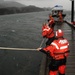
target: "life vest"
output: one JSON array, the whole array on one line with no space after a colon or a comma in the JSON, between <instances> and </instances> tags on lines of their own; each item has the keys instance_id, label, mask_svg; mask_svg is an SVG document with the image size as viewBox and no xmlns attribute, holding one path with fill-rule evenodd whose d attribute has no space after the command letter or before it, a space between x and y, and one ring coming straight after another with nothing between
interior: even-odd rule
<instances>
[{"instance_id":1,"label":"life vest","mask_svg":"<svg viewBox=\"0 0 75 75\"><path fill-rule=\"evenodd\" d=\"M63 59L68 56L69 52L68 54L69 51L68 46L69 44L67 40L65 39L58 39L60 40L56 40L50 44L54 47L55 47L55 48L51 54L51 56L54 58L52 59L58 60Z\"/></svg>"},{"instance_id":2,"label":"life vest","mask_svg":"<svg viewBox=\"0 0 75 75\"><path fill-rule=\"evenodd\" d=\"M59 18L62 18L62 13L60 11L58 15L59 15Z\"/></svg>"},{"instance_id":3,"label":"life vest","mask_svg":"<svg viewBox=\"0 0 75 75\"><path fill-rule=\"evenodd\" d=\"M47 38L51 38L54 37L54 32L53 28L51 28L47 25L46 25L42 27L42 36Z\"/></svg>"},{"instance_id":4,"label":"life vest","mask_svg":"<svg viewBox=\"0 0 75 75\"><path fill-rule=\"evenodd\" d=\"M62 13L60 11L58 15L59 17L59 21L63 21Z\"/></svg>"},{"instance_id":5,"label":"life vest","mask_svg":"<svg viewBox=\"0 0 75 75\"><path fill-rule=\"evenodd\" d=\"M52 28L52 26L55 22L53 17L51 17L49 21L49 24Z\"/></svg>"},{"instance_id":6,"label":"life vest","mask_svg":"<svg viewBox=\"0 0 75 75\"><path fill-rule=\"evenodd\" d=\"M72 22L70 23L75 25L75 22Z\"/></svg>"}]
</instances>

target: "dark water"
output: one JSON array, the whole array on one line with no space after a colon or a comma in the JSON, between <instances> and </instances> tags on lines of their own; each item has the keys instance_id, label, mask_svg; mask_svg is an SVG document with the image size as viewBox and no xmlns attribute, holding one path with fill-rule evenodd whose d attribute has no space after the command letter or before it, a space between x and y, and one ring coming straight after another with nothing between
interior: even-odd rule
<instances>
[{"instance_id":1,"label":"dark water","mask_svg":"<svg viewBox=\"0 0 75 75\"><path fill-rule=\"evenodd\" d=\"M35 47L36 48L40 45L37 43L41 42L40 37L41 39L40 33L41 35L40 31L41 33L41 27L40 27L42 23L41 22L42 18L40 17L37 16L39 15L36 16L37 13L32 14L34 13L29 14L31 13L27 14L20 14L3 16L0 17L0 29L1 27L0 32L0 40L1 38L0 43L1 46L12 47L22 47L26 48L26 47L30 48L34 48Z\"/></svg>"},{"instance_id":2,"label":"dark water","mask_svg":"<svg viewBox=\"0 0 75 75\"><path fill-rule=\"evenodd\" d=\"M8 15L0 16L0 47L10 47L25 48L34 48L34 49L39 47L42 40L41 31L41 27L43 22L46 21L48 13L49 12L37 12L35 13L20 14ZM0 75L39 75L41 63L42 62L43 54L39 52L35 51L16 51L16 50L14 51L10 50L12 51L8 50L0 50Z\"/></svg>"},{"instance_id":3,"label":"dark water","mask_svg":"<svg viewBox=\"0 0 75 75\"><path fill-rule=\"evenodd\" d=\"M21 14L8 15L0 16L0 46L11 47L22 47L27 48L25 47L30 48L34 48L35 46L35 48L39 47L40 43L42 39L41 34L41 27L43 22L47 22L48 16L48 14L51 12L47 11L45 12L38 12ZM71 15L70 14L72 13L69 12L64 12L68 14L66 15L65 19L69 21L70 21L71 17L70 19Z\"/></svg>"},{"instance_id":4,"label":"dark water","mask_svg":"<svg viewBox=\"0 0 75 75\"><path fill-rule=\"evenodd\" d=\"M43 22L47 22L49 11L44 11L46 12L40 12L28 13L18 14L8 15L0 16L0 47L9 47L26 48L34 48L34 49L39 47L42 40L41 31L42 24ZM37 75L39 74L40 66L43 54L39 52L35 51L12 51L6 50L8 51L2 50L0 50L0 75ZM62 25L58 24L55 26L55 31L59 28L61 28L64 32L64 36L68 39L70 43L73 43L70 46L70 50L73 45L73 50L75 47L74 48L75 42L75 34L74 30L71 29L68 25L63 23ZM68 15L65 18L65 20L70 21L71 19L71 17L70 12L64 12ZM74 49L73 51L75 52Z\"/></svg>"}]
</instances>

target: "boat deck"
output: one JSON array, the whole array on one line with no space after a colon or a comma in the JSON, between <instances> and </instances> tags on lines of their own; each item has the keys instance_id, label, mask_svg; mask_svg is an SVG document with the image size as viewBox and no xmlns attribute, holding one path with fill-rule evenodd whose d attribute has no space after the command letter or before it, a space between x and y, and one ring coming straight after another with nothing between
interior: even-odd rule
<instances>
[{"instance_id":1,"label":"boat deck","mask_svg":"<svg viewBox=\"0 0 75 75\"><path fill-rule=\"evenodd\" d=\"M75 73L75 59L74 61L75 55L75 30L74 26L70 26L72 25L68 23L66 25L64 22L64 26L67 25L71 28L66 27L68 28L64 28L65 34L65 38L66 36L69 41L70 45L69 47L70 53L70 54L68 58L67 62L66 75L74 75ZM62 27L62 29L63 29L63 28Z\"/></svg>"}]
</instances>

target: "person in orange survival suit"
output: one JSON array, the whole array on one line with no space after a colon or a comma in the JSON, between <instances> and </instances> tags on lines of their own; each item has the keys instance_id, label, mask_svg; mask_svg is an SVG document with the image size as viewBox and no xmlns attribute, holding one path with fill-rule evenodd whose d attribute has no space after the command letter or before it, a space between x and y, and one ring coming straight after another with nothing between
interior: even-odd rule
<instances>
[{"instance_id":1,"label":"person in orange survival suit","mask_svg":"<svg viewBox=\"0 0 75 75\"><path fill-rule=\"evenodd\" d=\"M51 14L49 16L48 25L52 28L54 28L55 24L55 21Z\"/></svg>"},{"instance_id":2,"label":"person in orange survival suit","mask_svg":"<svg viewBox=\"0 0 75 75\"><path fill-rule=\"evenodd\" d=\"M42 34L43 38L48 38L47 43L46 41L46 46L51 44L51 42L55 39L54 30L53 28L49 27L49 25L45 23L44 23L42 27Z\"/></svg>"},{"instance_id":3,"label":"person in orange survival suit","mask_svg":"<svg viewBox=\"0 0 75 75\"><path fill-rule=\"evenodd\" d=\"M69 43L67 39L63 37L63 31L60 29L59 28L56 32L56 38L58 39L56 39L51 43L52 44L44 48L39 48L36 50L43 52L47 54L48 52L51 58L52 56L51 64L50 62L49 69L49 75L57 75L58 72L59 74L60 75L65 75L66 65L66 61L69 54Z\"/></svg>"},{"instance_id":4,"label":"person in orange survival suit","mask_svg":"<svg viewBox=\"0 0 75 75\"><path fill-rule=\"evenodd\" d=\"M60 12L58 13L59 19L59 21L63 22L63 20L62 13Z\"/></svg>"}]
</instances>

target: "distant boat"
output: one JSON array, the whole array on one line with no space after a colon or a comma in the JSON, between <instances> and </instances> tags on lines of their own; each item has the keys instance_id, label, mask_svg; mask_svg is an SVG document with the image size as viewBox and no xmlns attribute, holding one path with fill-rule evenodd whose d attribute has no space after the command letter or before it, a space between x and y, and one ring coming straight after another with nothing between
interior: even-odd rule
<instances>
[{"instance_id":1,"label":"distant boat","mask_svg":"<svg viewBox=\"0 0 75 75\"><path fill-rule=\"evenodd\" d=\"M61 12L62 14L63 19L66 15L67 14L63 13L63 6L59 5L57 5L53 7L52 10L52 16L54 17L58 17L58 13Z\"/></svg>"}]
</instances>

